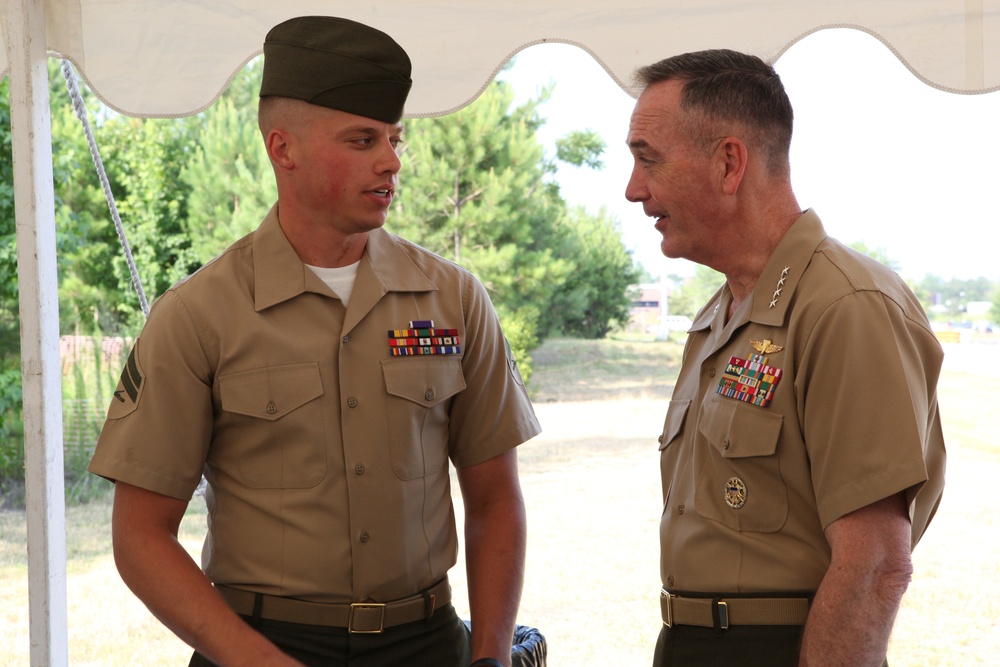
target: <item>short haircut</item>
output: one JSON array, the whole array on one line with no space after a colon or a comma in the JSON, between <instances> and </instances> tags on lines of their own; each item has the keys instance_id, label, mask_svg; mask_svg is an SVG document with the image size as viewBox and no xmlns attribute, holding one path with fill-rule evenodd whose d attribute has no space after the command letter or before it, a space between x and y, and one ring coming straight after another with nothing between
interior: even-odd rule
<instances>
[{"instance_id":1,"label":"short haircut","mask_svg":"<svg viewBox=\"0 0 1000 667\"><path fill-rule=\"evenodd\" d=\"M700 136L692 137L697 141L707 142L718 137L719 132L731 133L718 126L735 123L747 133L745 141L756 143L764 154L770 173L787 173L793 122L792 107L779 76L772 66L755 56L726 49L715 49L682 54L665 59L637 70L635 79L644 86L674 80L685 81L681 95L681 108L694 116L693 131Z\"/></svg>"}]
</instances>

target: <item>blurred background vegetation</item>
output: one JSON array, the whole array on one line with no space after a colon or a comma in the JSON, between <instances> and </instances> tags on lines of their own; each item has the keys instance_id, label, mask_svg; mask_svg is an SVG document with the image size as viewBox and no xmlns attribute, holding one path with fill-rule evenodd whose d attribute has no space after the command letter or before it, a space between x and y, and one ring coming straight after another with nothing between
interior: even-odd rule
<instances>
[{"instance_id":1,"label":"blurred background vegetation","mask_svg":"<svg viewBox=\"0 0 1000 667\"><path fill-rule=\"evenodd\" d=\"M487 286L525 379L530 381L533 351L551 338L601 339L628 328L632 303L653 279L624 247L619 221L604 209L594 213L566 202L555 177L558 164L602 170L603 138L591 130L575 131L557 140L555 155L548 157L536 133L545 122L538 109L551 96L551 85L517 106L511 85L498 77L472 105L445 117L407 120L400 187L386 228L470 269ZM199 115L177 119L142 119L116 115L81 85L88 113L149 302L257 226L277 197L273 177L256 124L256 104L261 62L258 58L243 69L216 103ZM69 500L84 501L107 487L84 473L124 358L144 319L85 137L76 116L57 60L49 61L57 236L67 492ZM19 316L8 81L0 82L0 507L23 505L23 439ZM944 279L930 274L911 285L937 328L992 331L1000 321L1000 283L984 279ZM699 265L690 276L667 276L654 286L667 297L671 317L692 317L722 283L722 275ZM897 269L888 251L858 243L853 247Z\"/></svg>"},{"instance_id":2,"label":"blurred background vegetation","mask_svg":"<svg viewBox=\"0 0 1000 667\"><path fill-rule=\"evenodd\" d=\"M622 243L618 222L604 211L594 214L566 204L553 177L557 161L600 170L604 142L595 132L577 131L559 139L557 155L549 159L535 133L544 122L537 109L552 89L516 107L510 85L499 79L471 106L443 118L407 120L401 182L387 228L473 271L488 288L524 377L531 378L531 351L553 334L597 339L628 323L631 287L644 276ZM244 67L214 106L195 116L178 119L140 119L114 114L81 85L95 137L149 302L257 226L277 197L273 177L257 127L256 112L261 60ZM84 472L125 355L144 319L85 137L76 116L57 60L49 63L55 189L67 484L69 499L84 500L102 488ZM8 81L0 82L0 506L23 504L23 439L18 296Z\"/></svg>"}]
</instances>

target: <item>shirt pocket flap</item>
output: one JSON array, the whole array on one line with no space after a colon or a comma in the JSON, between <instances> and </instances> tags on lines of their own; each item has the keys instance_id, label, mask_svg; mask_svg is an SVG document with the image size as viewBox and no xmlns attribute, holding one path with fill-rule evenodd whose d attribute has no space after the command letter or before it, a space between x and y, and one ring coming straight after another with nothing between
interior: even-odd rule
<instances>
[{"instance_id":1,"label":"shirt pocket flap","mask_svg":"<svg viewBox=\"0 0 1000 667\"><path fill-rule=\"evenodd\" d=\"M667 447L682 431L691 402L691 400L671 400L668 405L668 408L658 449L661 451Z\"/></svg>"},{"instance_id":2,"label":"shirt pocket flap","mask_svg":"<svg viewBox=\"0 0 1000 667\"><path fill-rule=\"evenodd\" d=\"M466 388L460 358L438 359L415 359L407 358L383 362L382 367L387 394L405 399L429 408L453 396Z\"/></svg>"},{"instance_id":3,"label":"shirt pocket flap","mask_svg":"<svg viewBox=\"0 0 1000 667\"><path fill-rule=\"evenodd\" d=\"M279 419L324 394L319 368L317 363L306 363L257 369L219 376L220 397L223 409L230 412L271 421Z\"/></svg>"},{"instance_id":4,"label":"shirt pocket flap","mask_svg":"<svg viewBox=\"0 0 1000 667\"><path fill-rule=\"evenodd\" d=\"M723 458L730 459L775 455L784 416L777 413L768 412L756 407L745 405L733 399L718 396L714 396L705 402L703 417L699 426L702 434Z\"/></svg>"}]
</instances>

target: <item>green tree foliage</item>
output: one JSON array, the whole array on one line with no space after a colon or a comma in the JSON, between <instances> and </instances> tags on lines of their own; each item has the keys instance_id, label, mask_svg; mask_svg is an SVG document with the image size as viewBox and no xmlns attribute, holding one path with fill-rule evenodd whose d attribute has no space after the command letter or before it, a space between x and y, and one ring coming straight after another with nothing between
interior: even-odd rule
<instances>
[{"instance_id":1,"label":"green tree foliage","mask_svg":"<svg viewBox=\"0 0 1000 667\"><path fill-rule=\"evenodd\" d=\"M894 271L900 271L900 264L893 258L889 254L887 249L883 247L873 248L869 248L865 242L861 241L848 244L851 248L876 260Z\"/></svg>"},{"instance_id":2,"label":"green tree foliage","mask_svg":"<svg viewBox=\"0 0 1000 667\"><path fill-rule=\"evenodd\" d=\"M683 316L693 318L723 284L726 276L704 265L697 265L693 276L683 278L676 276L670 276L677 286L668 296L668 311L670 315Z\"/></svg>"},{"instance_id":3,"label":"green tree foliage","mask_svg":"<svg viewBox=\"0 0 1000 667\"><path fill-rule=\"evenodd\" d=\"M523 349L511 342L525 372L526 352L544 337L558 332L590 336L604 336L612 322L627 320L627 286L638 276L614 224L605 213L592 217L581 211L569 212L552 178L556 165L546 158L535 133L543 122L537 107L548 98L549 90L543 90L537 98L512 109L513 93L504 81L495 81L471 106L446 117L410 120L406 125L406 145L396 206L386 225L390 230L468 268L480 278L490 292L508 334L512 330L524 331L531 346ZM562 139L558 153L576 165L599 165L603 143L593 132L577 132Z\"/></svg>"},{"instance_id":4,"label":"green tree foliage","mask_svg":"<svg viewBox=\"0 0 1000 667\"><path fill-rule=\"evenodd\" d=\"M1000 284L983 277L972 279L947 279L927 273L924 278L912 286L915 293L932 320L955 323L966 321L966 307L969 302L993 301L995 307L997 303L994 297L1000 289Z\"/></svg>"},{"instance_id":5,"label":"green tree foliage","mask_svg":"<svg viewBox=\"0 0 1000 667\"><path fill-rule=\"evenodd\" d=\"M989 314L990 322L994 325L1000 326L1000 283L995 283L988 299L992 304Z\"/></svg>"},{"instance_id":6,"label":"green tree foliage","mask_svg":"<svg viewBox=\"0 0 1000 667\"><path fill-rule=\"evenodd\" d=\"M278 197L272 171L257 124L257 93L259 89L262 61L256 59L238 73L224 95L200 117L200 129L196 146L181 173L181 178L190 192L185 228L192 241L194 256L203 264L234 241L256 228Z\"/></svg>"},{"instance_id":7,"label":"green tree foliage","mask_svg":"<svg viewBox=\"0 0 1000 667\"><path fill-rule=\"evenodd\" d=\"M0 371L4 368L8 357L19 359L19 331L16 245L11 124L9 97L9 81L5 79L0 82Z\"/></svg>"},{"instance_id":8,"label":"green tree foliage","mask_svg":"<svg viewBox=\"0 0 1000 667\"><path fill-rule=\"evenodd\" d=\"M140 304L81 123L75 114L58 62L50 66L54 174L59 261L61 328L63 332L133 334L143 320ZM88 108L88 119L105 168L111 191L136 263L142 284L149 301L196 267L189 249L190 242L183 228L189 188L177 177L186 158L196 125L190 121L127 118L107 111L81 84L80 90Z\"/></svg>"},{"instance_id":9,"label":"green tree foliage","mask_svg":"<svg viewBox=\"0 0 1000 667\"><path fill-rule=\"evenodd\" d=\"M591 130L574 131L556 141L557 156L559 160L575 166L586 166L598 170L603 169L604 164L600 157L605 147L603 139L595 132Z\"/></svg>"},{"instance_id":10,"label":"green tree foliage","mask_svg":"<svg viewBox=\"0 0 1000 667\"><path fill-rule=\"evenodd\" d=\"M9 81L3 79L0 83L0 445L7 444L0 447L0 495L4 490L4 480L12 470L17 472L23 460L20 431L21 413L20 330L17 280L16 235L14 207L13 169L9 96Z\"/></svg>"},{"instance_id":11,"label":"green tree foliage","mask_svg":"<svg viewBox=\"0 0 1000 667\"><path fill-rule=\"evenodd\" d=\"M576 268L557 289L548 310L550 326L559 328L558 332L591 339L604 338L614 326L626 326L630 316L630 301L627 295L629 288L641 280L641 270L621 241L621 231L618 222L603 207L597 215L592 215L580 206L571 210L569 216L559 220Z\"/></svg>"},{"instance_id":12,"label":"green tree foliage","mask_svg":"<svg viewBox=\"0 0 1000 667\"><path fill-rule=\"evenodd\" d=\"M597 338L627 317L627 286L638 278L636 270L618 235L617 223L604 212L569 211L554 181L555 161L547 158L535 134L544 121L537 110L552 89L543 90L537 98L513 109L513 91L499 80L472 106L448 117L407 121L407 144L399 194L389 228L472 270L488 288L526 378L531 373L528 353L546 336L561 332ZM200 115L179 120L123 117L103 107L83 83L79 84L115 200L149 302L255 226L277 198L272 173L257 127L256 112L261 62L253 62L239 73L217 103ZM74 112L58 62L52 61L49 69L62 333L134 335L143 321L140 307L86 139ZM8 84L2 81L0 107L0 361L2 406L19 405L19 332ZM587 129L559 139L556 159L582 168L599 168L604 145L599 136Z\"/></svg>"}]
</instances>

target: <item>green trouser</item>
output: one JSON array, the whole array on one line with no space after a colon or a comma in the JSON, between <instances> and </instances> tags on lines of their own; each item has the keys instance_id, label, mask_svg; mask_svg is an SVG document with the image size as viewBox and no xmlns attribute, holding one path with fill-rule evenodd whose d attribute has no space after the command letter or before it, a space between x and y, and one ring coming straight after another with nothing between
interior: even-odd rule
<instances>
[{"instance_id":1,"label":"green trouser","mask_svg":"<svg viewBox=\"0 0 1000 667\"><path fill-rule=\"evenodd\" d=\"M656 644L652 667L798 667L803 626L730 626L727 630L679 625L672 628L663 627ZM882 667L888 667L888 663L884 662Z\"/></svg>"},{"instance_id":2,"label":"green trouser","mask_svg":"<svg viewBox=\"0 0 1000 667\"><path fill-rule=\"evenodd\" d=\"M459 619L452 605L448 604L435 611L430 619L388 628L380 634L349 634L346 629L283 622L242 617L252 626L267 637L286 653L308 666L339 667L467 667L470 661L470 652L468 634L463 621ZM210 667L214 664L195 652L188 667Z\"/></svg>"}]
</instances>

